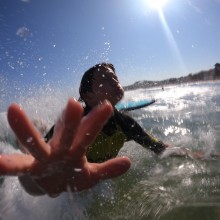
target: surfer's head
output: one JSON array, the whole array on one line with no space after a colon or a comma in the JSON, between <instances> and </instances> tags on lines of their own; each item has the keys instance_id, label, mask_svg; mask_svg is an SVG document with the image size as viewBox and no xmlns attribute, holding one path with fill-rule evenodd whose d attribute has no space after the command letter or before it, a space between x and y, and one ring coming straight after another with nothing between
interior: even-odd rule
<instances>
[{"instance_id":1,"label":"surfer's head","mask_svg":"<svg viewBox=\"0 0 220 220\"><path fill-rule=\"evenodd\" d=\"M113 64L107 63L102 63L94 66L85 72L82 78L79 90L80 96L80 97L88 106L92 107L102 102L107 99L114 106L117 102L121 100L124 94L124 91L118 80Z\"/></svg>"}]
</instances>

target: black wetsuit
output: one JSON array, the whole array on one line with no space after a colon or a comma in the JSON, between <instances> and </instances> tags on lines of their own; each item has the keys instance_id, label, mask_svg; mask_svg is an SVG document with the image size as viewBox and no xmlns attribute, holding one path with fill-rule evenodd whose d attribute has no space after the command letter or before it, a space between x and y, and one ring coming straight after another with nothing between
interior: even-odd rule
<instances>
[{"instance_id":1,"label":"black wetsuit","mask_svg":"<svg viewBox=\"0 0 220 220\"><path fill-rule=\"evenodd\" d=\"M101 162L106 160L112 158L116 157L119 151L123 146L124 142L128 141L133 140L144 147L149 149L153 151L157 154L161 153L165 149L165 145L163 143L144 131L143 129L134 119L127 115L120 112L116 109L114 109L114 114L109 120L102 130L97 136L93 144L92 143L87 152L87 157L88 161L93 162ZM54 125L46 135L45 138L46 143L53 135ZM86 116L91 109L87 107L84 110Z\"/></svg>"}]
</instances>

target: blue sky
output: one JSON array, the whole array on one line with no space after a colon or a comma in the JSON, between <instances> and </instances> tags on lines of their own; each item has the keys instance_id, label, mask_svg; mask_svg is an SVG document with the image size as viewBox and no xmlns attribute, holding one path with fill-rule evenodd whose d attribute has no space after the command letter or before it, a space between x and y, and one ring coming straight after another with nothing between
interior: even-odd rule
<instances>
[{"instance_id":1,"label":"blue sky","mask_svg":"<svg viewBox=\"0 0 220 220\"><path fill-rule=\"evenodd\" d=\"M215 63L220 61L220 0L168 0L161 10L150 7L149 0L22 0L0 0L0 80L5 85L1 92L9 87L19 90L21 86L41 86L49 84L60 84L69 86L78 87L83 72L96 63L106 61L114 64L122 85L128 85L140 80L161 80L173 77L178 77L203 70L213 68Z\"/></svg>"}]
</instances>

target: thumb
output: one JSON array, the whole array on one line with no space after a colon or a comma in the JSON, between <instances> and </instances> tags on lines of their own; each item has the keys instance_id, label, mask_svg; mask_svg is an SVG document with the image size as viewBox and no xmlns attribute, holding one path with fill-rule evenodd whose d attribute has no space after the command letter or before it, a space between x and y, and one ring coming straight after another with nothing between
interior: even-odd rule
<instances>
[{"instance_id":1,"label":"thumb","mask_svg":"<svg viewBox=\"0 0 220 220\"><path fill-rule=\"evenodd\" d=\"M96 165L96 175L95 175L97 180L103 180L111 178L117 177L127 172L131 165L131 162L129 158L125 157L120 157L112 159L111 159L103 163L97 164ZM94 163L93 165L95 165Z\"/></svg>"}]
</instances>

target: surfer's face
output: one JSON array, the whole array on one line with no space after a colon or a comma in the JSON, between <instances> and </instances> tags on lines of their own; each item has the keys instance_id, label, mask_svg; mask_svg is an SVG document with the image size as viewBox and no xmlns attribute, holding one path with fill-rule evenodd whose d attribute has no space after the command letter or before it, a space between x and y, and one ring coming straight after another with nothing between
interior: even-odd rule
<instances>
[{"instance_id":1,"label":"surfer's face","mask_svg":"<svg viewBox=\"0 0 220 220\"><path fill-rule=\"evenodd\" d=\"M124 94L124 91L121 85L118 80L117 76L116 75L112 69L107 67L100 67L100 68L94 71L94 78L92 84L92 92L87 94L86 102L90 105L90 107L94 106L102 102L107 99L114 106L117 102L121 100Z\"/></svg>"}]
</instances>

